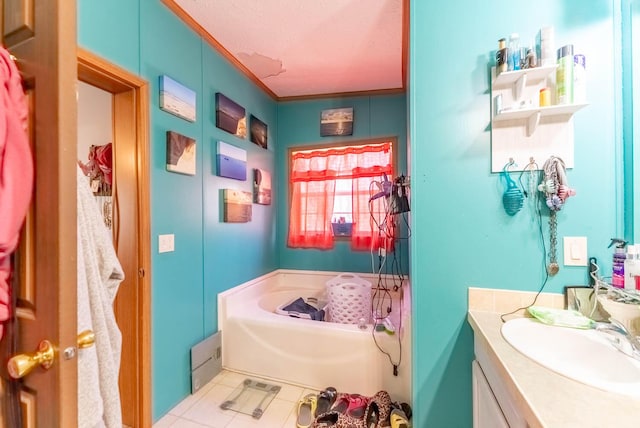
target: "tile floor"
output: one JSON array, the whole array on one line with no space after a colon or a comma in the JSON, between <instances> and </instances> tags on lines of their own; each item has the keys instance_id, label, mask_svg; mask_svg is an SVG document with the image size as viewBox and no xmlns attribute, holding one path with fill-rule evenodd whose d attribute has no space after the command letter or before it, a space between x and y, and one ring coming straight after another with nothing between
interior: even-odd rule
<instances>
[{"instance_id":1,"label":"tile floor","mask_svg":"<svg viewBox=\"0 0 640 428\"><path fill-rule=\"evenodd\" d=\"M246 377L258 380L258 378L224 370L195 394L189 396L175 407L166 415L154 424L152 428L238 428L251 427L274 428L296 428L296 409L298 400L305 395L312 392L318 392L296 386L265 380L269 383L276 383L283 387L272 401L261 418L257 420L248 415L241 414L230 410L223 410L218 407Z\"/></svg>"}]
</instances>

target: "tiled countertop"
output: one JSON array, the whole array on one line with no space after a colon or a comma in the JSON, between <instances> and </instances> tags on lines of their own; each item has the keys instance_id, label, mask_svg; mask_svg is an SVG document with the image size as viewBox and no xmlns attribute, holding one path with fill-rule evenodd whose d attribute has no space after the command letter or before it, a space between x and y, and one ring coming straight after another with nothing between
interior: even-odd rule
<instances>
[{"instance_id":1,"label":"tiled countertop","mask_svg":"<svg viewBox=\"0 0 640 428\"><path fill-rule=\"evenodd\" d=\"M543 367L517 351L503 339L500 331L502 324L499 313L483 310L475 310L470 301L470 309L468 313L468 320L474 331L476 341L482 341L488 351L489 357L513 398L518 408L530 427L567 428L611 427L620 428L640 428L640 400L633 400L628 397L603 391L580 383L555 373Z\"/></svg>"}]
</instances>

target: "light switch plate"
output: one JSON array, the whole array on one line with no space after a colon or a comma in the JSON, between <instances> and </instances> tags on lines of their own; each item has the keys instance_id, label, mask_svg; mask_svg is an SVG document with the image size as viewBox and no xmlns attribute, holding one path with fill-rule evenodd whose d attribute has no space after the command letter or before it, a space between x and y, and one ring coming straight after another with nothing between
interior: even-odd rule
<instances>
[{"instance_id":1,"label":"light switch plate","mask_svg":"<svg viewBox=\"0 0 640 428\"><path fill-rule=\"evenodd\" d=\"M163 235L159 235L158 237L159 241L158 240L159 246L159 253L172 252L174 251L174 234L167 234Z\"/></svg>"},{"instance_id":2,"label":"light switch plate","mask_svg":"<svg viewBox=\"0 0 640 428\"><path fill-rule=\"evenodd\" d=\"M564 266L587 266L587 237L563 237L564 251Z\"/></svg>"}]
</instances>

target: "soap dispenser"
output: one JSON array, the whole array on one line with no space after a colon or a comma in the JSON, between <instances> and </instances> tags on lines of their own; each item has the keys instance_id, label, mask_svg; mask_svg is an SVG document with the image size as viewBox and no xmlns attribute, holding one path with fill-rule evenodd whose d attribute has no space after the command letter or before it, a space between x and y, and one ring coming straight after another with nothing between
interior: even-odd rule
<instances>
[{"instance_id":1,"label":"soap dispenser","mask_svg":"<svg viewBox=\"0 0 640 428\"><path fill-rule=\"evenodd\" d=\"M611 285L617 288L624 288L625 286L624 282L625 282L624 270L626 257L626 253L625 248L627 244L625 240L617 238L612 238L609 248L615 244L615 248L613 256L612 275Z\"/></svg>"}]
</instances>

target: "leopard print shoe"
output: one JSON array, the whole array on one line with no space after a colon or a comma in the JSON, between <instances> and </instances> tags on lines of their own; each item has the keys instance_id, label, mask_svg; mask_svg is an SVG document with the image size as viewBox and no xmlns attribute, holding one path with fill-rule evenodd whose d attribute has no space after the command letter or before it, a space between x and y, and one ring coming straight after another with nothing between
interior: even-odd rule
<instances>
[{"instance_id":1,"label":"leopard print shoe","mask_svg":"<svg viewBox=\"0 0 640 428\"><path fill-rule=\"evenodd\" d=\"M379 428L389 426L389 420L392 404L391 396L384 390L378 392L371 398L364 415L363 419L365 428Z\"/></svg>"},{"instance_id":2,"label":"leopard print shoe","mask_svg":"<svg viewBox=\"0 0 640 428\"><path fill-rule=\"evenodd\" d=\"M357 418L352 416L347 413L342 413L335 411L331 411L318 417L314 422L311 428L368 428L365 424L364 418Z\"/></svg>"}]
</instances>

